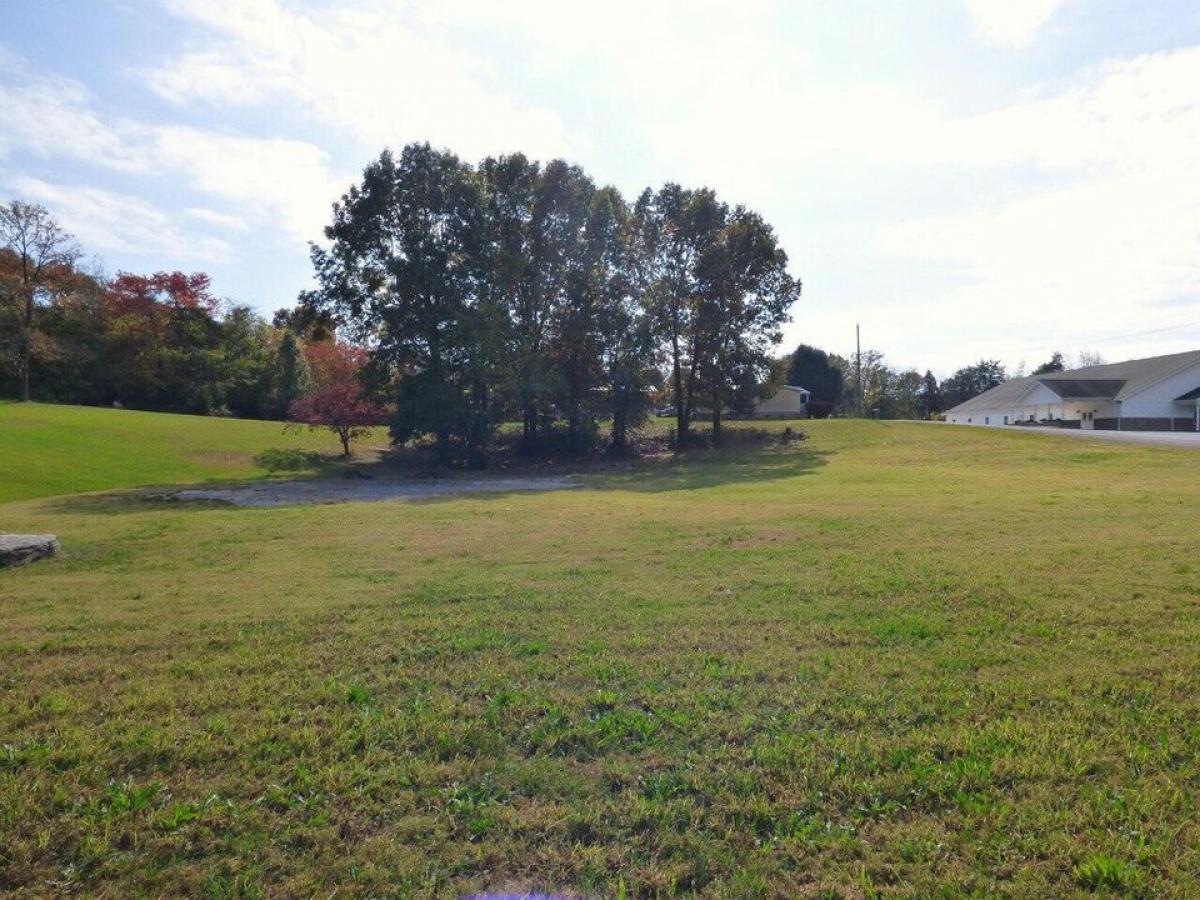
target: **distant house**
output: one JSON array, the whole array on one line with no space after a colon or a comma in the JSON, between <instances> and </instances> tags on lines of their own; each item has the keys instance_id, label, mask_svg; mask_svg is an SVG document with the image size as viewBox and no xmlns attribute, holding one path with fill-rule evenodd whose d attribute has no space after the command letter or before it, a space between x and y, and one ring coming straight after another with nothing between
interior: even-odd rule
<instances>
[{"instance_id":1,"label":"distant house","mask_svg":"<svg viewBox=\"0 0 1200 900\"><path fill-rule=\"evenodd\" d=\"M783 419L802 418L806 416L807 412L806 408L810 398L810 392L802 387L790 385L783 385L772 395L758 401L754 406L753 418L774 418Z\"/></svg>"},{"instance_id":2,"label":"distant house","mask_svg":"<svg viewBox=\"0 0 1200 900\"><path fill-rule=\"evenodd\" d=\"M945 412L945 419L951 423L995 426L1038 423L1070 428L1113 430L1200 431L1200 350L1011 379Z\"/></svg>"},{"instance_id":3,"label":"distant house","mask_svg":"<svg viewBox=\"0 0 1200 900\"><path fill-rule=\"evenodd\" d=\"M739 413L726 411L725 417L732 419L750 418L755 419L791 419L804 418L808 415L806 408L811 393L806 389L798 386L785 385L780 387L771 396L758 400L750 413ZM712 416L711 408L699 404L692 411L692 417L698 421ZM659 416L674 416L674 407L667 407L656 411Z\"/></svg>"}]
</instances>

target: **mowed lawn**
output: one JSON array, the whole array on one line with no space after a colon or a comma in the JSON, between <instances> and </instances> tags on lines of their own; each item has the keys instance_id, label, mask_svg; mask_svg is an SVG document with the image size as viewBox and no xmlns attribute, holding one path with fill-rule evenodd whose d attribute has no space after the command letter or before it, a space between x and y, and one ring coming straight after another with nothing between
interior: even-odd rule
<instances>
[{"instance_id":1,"label":"mowed lawn","mask_svg":"<svg viewBox=\"0 0 1200 900\"><path fill-rule=\"evenodd\" d=\"M1178 450L1094 444L1021 433L891 422L804 422L808 443L688 457L590 476L583 491L465 496L428 501L256 510L65 495L0 505L3 529L59 533L62 557L0 574L0 893L213 896L435 896L530 889L586 896L1043 896L1086 893L1187 897L1200 893L1200 455ZM3 465L8 495L40 494L75 477ZM208 453L218 423L239 454L255 424L192 420Z\"/></svg>"},{"instance_id":2,"label":"mowed lawn","mask_svg":"<svg viewBox=\"0 0 1200 900\"><path fill-rule=\"evenodd\" d=\"M328 432L294 428L285 433L283 423L239 421L218 418L87 407L0 401L0 503L35 497L136 486L258 477L282 466L312 471L314 467L302 454L340 454L338 439ZM379 445L386 443L385 429L380 429L365 443Z\"/></svg>"}]
</instances>

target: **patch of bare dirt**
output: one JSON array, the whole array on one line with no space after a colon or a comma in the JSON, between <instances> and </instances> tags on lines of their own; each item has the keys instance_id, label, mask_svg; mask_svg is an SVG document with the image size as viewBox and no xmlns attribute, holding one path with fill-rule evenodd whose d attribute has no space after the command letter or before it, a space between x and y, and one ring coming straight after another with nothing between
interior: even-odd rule
<instances>
[{"instance_id":1,"label":"patch of bare dirt","mask_svg":"<svg viewBox=\"0 0 1200 900\"><path fill-rule=\"evenodd\" d=\"M169 497L181 501L218 501L244 507L264 507L400 500L421 500L456 494L562 490L580 487L579 482L565 477L452 477L442 479L416 480L370 479L265 481L230 487L180 490Z\"/></svg>"}]
</instances>

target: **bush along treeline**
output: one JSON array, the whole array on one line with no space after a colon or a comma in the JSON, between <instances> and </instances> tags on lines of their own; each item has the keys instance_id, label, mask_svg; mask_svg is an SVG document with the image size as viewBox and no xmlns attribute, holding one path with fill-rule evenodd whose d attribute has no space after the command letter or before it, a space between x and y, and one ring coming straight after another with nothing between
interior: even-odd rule
<instances>
[{"instance_id":1,"label":"bush along treeline","mask_svg":"<svg viewBox=\"0 0 1200 900\"><path fill-rule=\"evenodd\" d=\"M723 413L751 405L801 284L787 272L787 258L772 229L757 213L719 201L713 191L668 184L628 202L615 188L597 185L582 169L558 159L543 165L518 153L471 164L426 144L413 144L396 155L385 151L335 206L325 245L311 249L319 288L301 298L300 314L330 316L370 353L364 376L374 395L393 409L390 425L394 441L430 436L441 461L481 465L500 421L519 421L521 447L536 453L552 448L581 453L600 441L600 421L612 422L604 443L620 454L660 386L671 399L678 441L686 443L702 410L719 440Z\"/></svg>"},{"instance_id":2,"label":"bush along treeline","mask_svg":"<svg viewBox=\"0 0 1200 900\"><path fill-rule=\"evenodd\" d=\"M41 207L16 201L0 208L0 394L17 398L184 413L284 420L297 401L334 385L356 384L364 359L362 352L336 339L329 322L306 320L301 330L283 311L270 323L246 307L221 302L212 292L209 277L203 273L161 272L145 276L121 272L112 279L80 267L81 249Z\"/></svg>"}]
</instances>

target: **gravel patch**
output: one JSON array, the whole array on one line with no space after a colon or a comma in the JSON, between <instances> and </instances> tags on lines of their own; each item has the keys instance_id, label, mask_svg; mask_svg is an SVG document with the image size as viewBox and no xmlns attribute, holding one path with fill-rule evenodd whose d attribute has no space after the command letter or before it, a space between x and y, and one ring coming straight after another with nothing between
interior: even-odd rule
<instances>
[{"instance_id":1,"label":"gravel patch","mask_svg":"<svg viewBox=\"0 0 1200 900\"><path fill-rule=\"evenodd\" d=\"M237 487L206 489L189 489L176 492L170 497L184 501L221 501L244 507L264 507L400 500L417 500L457 494L563 490L581 487L577 481L561 477L539 477L497 478L453 478L425 481L373 480L344 480L256 482Z\"/></svg>"}]
</instances>

